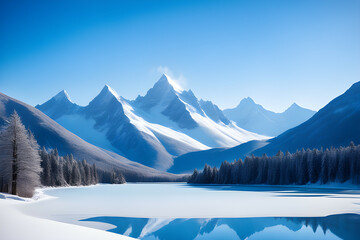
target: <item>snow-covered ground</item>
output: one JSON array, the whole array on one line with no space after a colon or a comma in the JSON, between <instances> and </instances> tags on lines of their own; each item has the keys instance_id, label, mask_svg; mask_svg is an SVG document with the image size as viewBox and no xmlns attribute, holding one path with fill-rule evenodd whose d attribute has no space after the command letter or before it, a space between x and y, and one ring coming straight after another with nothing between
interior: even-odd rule
<instances>
[{"instance_id":1,"label":"snow-covered ground","mask_svg":"<svg viewBox=\"0 0 360 240\"><path fill-rule=\"evenodd\" d=\"M22 240L26 239L33 240L31 239L42 240L58 240L71 239L82 240L80 239L93 240L105 239L114 240L129 240L134 238L104 231L94 228L85 227L51 220L44 218L39 218L35 216L26 214L22 210L25 208L29 207L34 203L41 205L43 203L54 198L43 196L39 199L26 199L12 196L12 195L0 193L0 239L9 240Z\"/></svg>"},{"instance_id":2,"label":"snow-covered ground","mask_svg":"<svg viewBox=\"0 0 360 240\"><path fill-rule=\"evenodd\" d=\"M162 224L160 220L168 221L172 218L236 218L259 217L319 217L337 214L350 213L360 214L360 190L350 185L342 186L338 185L326 186L310 186L297 187L291 186L283 187L224 185L191 186L184 183L144 183L140 184L106 185L100 185L85 187L57 188L49 188L41 190L45 195L36 200L25 201L4 199L0 199L0 233L10 239L24 239L23 236L35 236L30 239L46 239L47 234L51 234L63 239L69 239L70 234L72 239L109 239L124 238L123 236L84 227L84 226L104 230L111 230L114 226L110 224L84 221L79 220L100 216L160 218L158 222L148 226L144 229L155 228ZM79 237L73 238L74 233ZM22 229L20 232L15 229Z\"/></svg>"}]
</instances>

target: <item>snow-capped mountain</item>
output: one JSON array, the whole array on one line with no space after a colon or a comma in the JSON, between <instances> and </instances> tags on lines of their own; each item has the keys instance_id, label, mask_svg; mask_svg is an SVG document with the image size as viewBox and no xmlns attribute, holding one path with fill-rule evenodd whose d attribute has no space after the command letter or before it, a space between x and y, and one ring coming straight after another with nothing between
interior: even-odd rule
<instances>
[{"instance_id":1,"label":"snow-capped mountain","mask_svg":"<svg viewBox=\"0 0 360 240\"><path fill-rule=\"evenodd\" d=\"M167 127L184 133L194 139L209 147L227 147L234 146L241 141L241 143L256 139L264 139L266 137L241 129L235 124L231 122L224 116L219 108L209 101L199 101L191 90L186 91L177 89L171 84L173 82L169 76L163 75L157 83L149 90L145 96L140 96L132 103L138 114L149 122L155 122Z\"/></svg>"},{"instance_id":2,"label":"snow-capped mountain","mask_svg":"<svg viewBox=\"0 0 360 240\"><path fill-rule=\"evenodd\" d=\"M73 103L68 94L65 90L62 90L62 91L45 103L40 106L38 105L35 107L37 108L43 112L47 112L48 116L54 119L59 117L63 115L70 114L79 109L79 107L77 104Z\"/></svg>"},{"instance_id":3,"label":"snow-capped mountain","mask_svg":"<svg viewBox=\"0 0 360 240\"><path fill-rule=\"evenodd\" d=\"M264 108L260 105L255 103L250 97L242 99L238 106L232 109L228 109L224 110L224 113L227 118L236 122L238 126L246 130L269 136L276 136L287 130L296 126L302 123L307 120L315 114L315 111L303 108L298 105L294 103L285 111L281 113L276 113L268 110Z\"/></svg>"},{"instance_id":4,"label":"snow-capped mountain","mask_svg":"<svg viewBox=\"0 0 360 240\"><path fill-rule=\"evenodd\" d=\"M22 102L0 93L0 128L5 122L7 117L16 110L26 128L32 131L40 146L52 149L57 148L60 154L60 155L73 154L76 160L86 159L90 163L96 163L97 168L105 170L118 169L123 173L127 181L173 181L182 177L163 172L154 169L129 160L115 153L102 149L87 142L69 131L57 123L39 110ZM63 98L58 98L54 100L63 100ZM63 95L62 93L56 96ZM54 99L49 100L53 101Z\"/></svg>"},{"instance_id":5,"label":"snow-capped mountain","mask_svg":"<svg viewBox=\"0 0 360 240\"><path fill-rule=\"evenodd\" d=\"M244 159L244 156L254 154L260 157L262 154L275 155L279 150L284 151L294 152L303 148L325 148L347 146L352 141L356 144L360 144L360 82L357 82L343 94L333 100L317 112L313 117L301 124L287 131L272 139L265 141L251 141L232 148L219 148L188 153L174 158L174 164L168 172L179 173L189 172L195 168L202 169L206 162L212 166L219 166L224 160L231 161L240 158ZM292 106L290 110L298 107Z\"/></svg>"},{"instance_id":6,"label":"snow-capped mountain","mask_svg":"<svg viewBox=\"0 0 360 240\"><path fill-rule=\"evenodd\" d=\"M278 150L294 152L303 148L325 148L347 146L352 141L356 144L360 144L360 82L357 82L350 87L346 92L333 100L315 114L312 118L300 125L287 131L275 138L269 140L267 145L253 152L259 155L266 153L269 155L275 154Z\"/></svg>"},{"instance_id":7,"label":"snow-capped mountain","mask_svg":"<svg viewBox=\"0 0 360 240\"><path fill-rule=\"evenodd\" d=\"M178 156L189 152L208 149L212 147L231 147L250 140L267 138L265 137L242 129L226 118L218 107L210 102L199 101L191 90L185 91L178 88L168 76L163 75L148 92L145 96L140 96L134 101L127 100L118 95L112 88L106 85L100 93L85 107L77 107L62 114L53 114L58 105L70 103L59 101L53 101L54 98L43 104L36 107L51 117L63 126L96 146L115 152L132 160L157 169L166 170L172 166L174 156Z\"/></svg>"}]
</instances>

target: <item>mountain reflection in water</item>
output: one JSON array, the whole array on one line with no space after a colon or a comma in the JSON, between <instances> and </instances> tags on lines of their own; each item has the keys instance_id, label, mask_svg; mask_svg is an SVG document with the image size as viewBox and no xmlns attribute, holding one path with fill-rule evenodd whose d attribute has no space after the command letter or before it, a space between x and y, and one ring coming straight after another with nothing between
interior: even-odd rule
<instances>
[{"instance_id":1,"label":"mountain reflection in water","mask_svg":"<svg viewBox=\"0 0 360 240\"><path fill-rule=\"evenodd\" d=\"M182 218L176 219L148 218L108 217L97 217L80 220L83 221L89 221L107 223L117 226L108 231L136 238L145 239L173 240L214 239L287 239L292 238L305 239L360 239L360 215L356 214L340 214L324 217L273 217L239 218L192 218L186 219Z\"/></svg>"}]
</instances>

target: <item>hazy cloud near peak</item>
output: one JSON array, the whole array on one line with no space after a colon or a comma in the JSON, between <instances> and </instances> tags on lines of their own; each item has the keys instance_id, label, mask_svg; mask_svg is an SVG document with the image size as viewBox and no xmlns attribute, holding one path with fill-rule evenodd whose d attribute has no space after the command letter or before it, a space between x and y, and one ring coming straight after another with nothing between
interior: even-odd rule
<instances>
[{"instance_id":1,"label":"hazy cloud near peak","mask_svg":"<svg viewBox=\"0 0 360 240\"><path fill-rule=\"evenodd\" d=\"M165 74L169 76L181 89L186 89L187 87L187 80L182 73L175 75L171 69L169 67L160 65L152 72L154 72L158 74Z\"/></svg>"}]
</instances>

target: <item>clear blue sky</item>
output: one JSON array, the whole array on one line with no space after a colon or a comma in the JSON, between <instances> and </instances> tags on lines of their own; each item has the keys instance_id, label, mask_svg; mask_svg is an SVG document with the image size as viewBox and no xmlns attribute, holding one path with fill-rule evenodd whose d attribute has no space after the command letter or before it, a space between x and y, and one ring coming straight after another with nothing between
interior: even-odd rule
<instances>
[{"instance_id":1,"label":"clear blue sky","mask_svg":"<svg viewBox=\"0 0 360 240\"><path fill-rule=\"evenodd\" d=\"M132 0L126 1L86 0L36 1L0 0L0 91L32 105L44 102L61 90L66 89L73 100L80 105L86 105L107 83L124 97L132 100L139 94L143 95L160 76L161 71L170 72L185 89L192 89L199 98L211 100L222 108L234 107L243 98L249 96L268 109L282 111L294 102L316 111L360 79L360 1L337 0L259 1L255 0L241 1L222 0L144 1Z\"/></svg>"}]
</instances>

